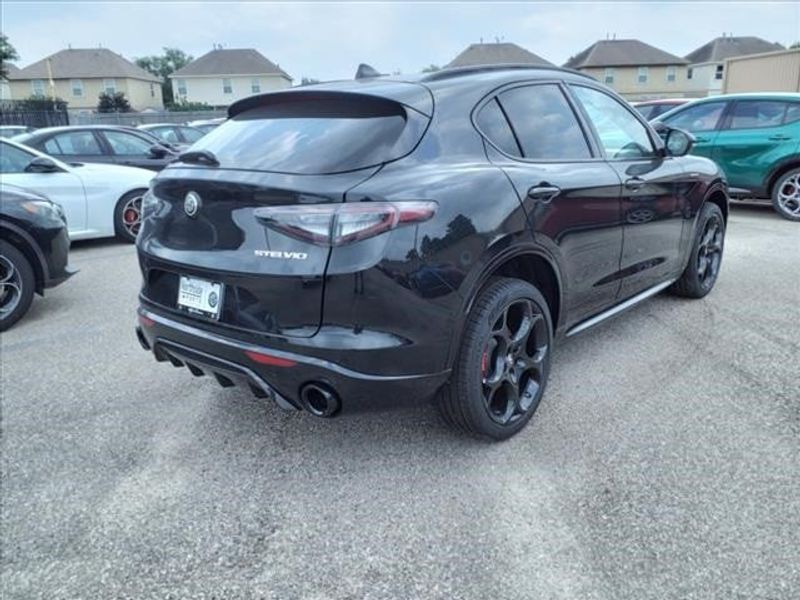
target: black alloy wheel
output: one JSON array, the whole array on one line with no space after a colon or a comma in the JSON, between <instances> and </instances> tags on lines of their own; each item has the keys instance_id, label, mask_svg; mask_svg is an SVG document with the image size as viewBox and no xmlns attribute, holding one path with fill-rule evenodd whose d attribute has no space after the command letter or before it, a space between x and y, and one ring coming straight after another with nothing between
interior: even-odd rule
<instances>
[{"instance_id":1,"label":"black alloy wheel","mask_svg":"<svg viewBox=\"0 0 800 600\"><path fill-rule=\"evenodd\" d=\"M697 223L695 238L688 263L680 278L671 286L670 291L678 295L691 298L702 298L712 290L719 275L723 255L726 224L721 209L715 204L708 202L702 206Z\"/></svg>"}]
</instances>

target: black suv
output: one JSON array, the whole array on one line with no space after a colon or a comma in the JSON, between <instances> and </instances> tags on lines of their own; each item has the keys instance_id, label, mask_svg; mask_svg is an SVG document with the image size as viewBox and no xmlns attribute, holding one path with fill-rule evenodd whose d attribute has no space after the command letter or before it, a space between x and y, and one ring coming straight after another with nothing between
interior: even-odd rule
<instances>
[{"instance_id":1,"label":"black suv","mask_svg":"<svg viewBox=\"0 0 800 600\"><path fill-rule=\"evenodd\" d=\"M144 201L144 220L137 242L143 281L137 338L159 360L186 367L195 375L212 374L224 387L243 379L258 396L273 397L282 408L302 408L319 417L437 396L445 419L461 430L500 439L513 435L529 421L545 391L554 339L577 333L666 288L695 299L709 293L719 272L728 207L727 188L716 166L707 159L687 156L692 137L677 129L655 132L627 103L589 77L557 68L490 68L447 70L414 78L387 78L331 83L246 98L231 105L228 119L157 177Z\"/></svg>"}]
</instances>

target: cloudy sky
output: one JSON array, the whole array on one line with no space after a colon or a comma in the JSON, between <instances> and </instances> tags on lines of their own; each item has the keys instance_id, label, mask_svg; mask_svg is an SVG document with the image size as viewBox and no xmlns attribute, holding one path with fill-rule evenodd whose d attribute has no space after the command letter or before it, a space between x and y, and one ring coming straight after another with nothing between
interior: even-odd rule
<instances>
[{"instance_id":1,"label":"cloudy sky","mask_svg":"<svg viewBox=\"0 0 800 600\"><path fill-rule=\"evenodd\" d=\"M475 2L384 3L130 2L16 2L4 0L0 6L2 30L19 52L21 67L66 47L106 47L131 58L160 52L162 46L178 47L197 57L212 49L213 43L232 48L253 46L297 79L304 76L325 79L352 77L358 62L368 62L382 71L416 72L428 64L444 65L470 43L498 38L516 43L558 64L595 41L613 33L619 38L634 37L681 56L726 31L736 35L753 35L787 45L800 39L800 2L582 2L491 3Z\"/></svg>"}]
</instances>

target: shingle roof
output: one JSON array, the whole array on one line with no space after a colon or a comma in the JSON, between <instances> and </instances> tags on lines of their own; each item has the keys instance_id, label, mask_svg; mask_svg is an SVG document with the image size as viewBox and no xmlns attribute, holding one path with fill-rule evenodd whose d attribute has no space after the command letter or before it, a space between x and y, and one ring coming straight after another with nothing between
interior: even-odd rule
<instances>
[{"instance_id":1,"label":"shingle roof","mask_svg":"<svg viewBox=\"0 0 800 600\"><path fill-rule=\"evenodd\" d=\"M727 36L714 39L686 55L686 59L693 64L712 62L721 62L728 58L739 56L783 50L784 48L781 44L768 42L764 39L752 36L742 36L738 37Z\"/></svg>"},{"instance_id":2,"label":"shingle roof","mask_svg":"<svg viewBox=\"0 0 800 600\"><path fill-rule=\"evenodd\" d=\"M570 68L578 69L586 67L611 67L665 65L678 65L687 64L687 60L664 51L635 39L620 39L618 40L602 40L595 43L567 61L564 66Z\"/></svg>"},{"instance_id":3,"label":"shingle roof","mask_svg":"<svg viewBox=\"0 0 800 600\"><path fill-rule=\"evenodd\" d=\"M107 48L96 48L92 49L65 49L8 75L10 80L30 79L48 79L51 71L53 79L76 78L130 78L158 82L160 79ZM48 71L48 60L51 66Z\"/></svg>"},{"instance_id":4,"label":"shingle roof","mask_svg":"<svg viewBox=\"0 0 800 600\"><path fill-rule=\"evenodd\" d=\"M20 70L14 63L6 62L2 65L9 76L14 73L18 72Z\"/></svg>"},{"instance_id":5,"label":"shingle roof","mask_svg":"<svg viewBox=\"0 0 800 600\"><path fill-rule=\"evenodd\" d=\"M269 60L257 51L253 49L215 49L200 57L173 73L170 77L217 75L281 75L290 79L289 75L277 65Z\"/></svg>"},{"instance_id":6,"label":"shingle roof","mask_svg":"<svg viewBox=\"0 0 800 600\"><path fill-rule=\"evenodd\" d=\"M454 59L446 65L447 68L479 65L502 64L527 64L553 66L552 63L533 53L513 43L486 43L472 44L463 51Z\"/></svg>"}]
</instances>

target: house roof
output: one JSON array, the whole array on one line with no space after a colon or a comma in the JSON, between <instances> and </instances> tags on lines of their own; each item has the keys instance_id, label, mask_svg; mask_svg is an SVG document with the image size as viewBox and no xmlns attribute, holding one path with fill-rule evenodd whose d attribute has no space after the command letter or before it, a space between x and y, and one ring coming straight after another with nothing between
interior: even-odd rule
<instances>
[{"instance_id":1,"label":"house roof","mask_svg":"<svg viewBox=\"0 0 800 600\"><path fill-rule=\"evenodd\" d=\"M524 64L554 66L552 63L533 53L513 43L501 42L503 43L484 43L472 44L463 51L447 64L446 68L480 65L501 64Z\"/></svg>"},{"instance_id":2,"label":"house roof","mask_svg":"<svg viewBox=\"0 0 800 600\"><path fill-rule=\"evenodd\" d=\"M7 73L10 75L19 71L20 70L14 63L8 62L4 62L3 66Z\"/></svg>"},{"instance_id":3,"label":"house roof","mask_svg":"<svg viewBox=\"0 0 800 600\"><path fill-rule=\"evenodd\" d=\"M688 64L687 60L635 39L621 39L617 40L600 40L568 60L563 66L576 69L588 67L608 67L676 65Z\"/></svg>"},{"instance_id":4,"label":"house roof","mask_svg":"<svg viewBox=\"0 0 800 600\"><path fill-rule=\"evenodd\" d=\"M48 79L51 72L54 79L75 78L129 78L156 82L160 82L160 79L121 56L106 48L94 48L90 49L65 49L8 75L10 80ZM48 60L50 65L48 70Z\"/></svg>"},{"instance_id":5,"label":"house roof","mask_svg":"<svg viewBox=\"0 0 800 600\"><path fill-rule=\"evenodd\" d=\"M173 73L170 77L224 75L280 75L290 79L292 78L276 64L272 62L254 49L215 49L200 57Z\"/></svg>"},{"instance_id":6,"label":"house roof","mask_svg":"<svg viewBox=\"0 0 800 600\"><path fill-rule=\"evenodd\" d=\"M726 59L739 56L783 50L784 48L781 44L769 42L761 38L752 36L723 36L714 39L686 55L686 59L692 64L715 62L721 62Z\"/></svg>"}]
</instances>

